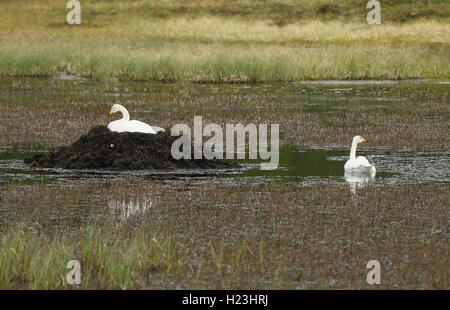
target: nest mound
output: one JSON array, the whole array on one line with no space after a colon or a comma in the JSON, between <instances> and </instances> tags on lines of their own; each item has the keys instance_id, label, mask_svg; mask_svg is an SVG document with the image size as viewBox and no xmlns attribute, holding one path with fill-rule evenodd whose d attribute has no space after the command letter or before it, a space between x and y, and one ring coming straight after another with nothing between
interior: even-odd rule
<instances>
[{"instance_id":1,"label":"nest mound","mask_svg":"<svg viewBox=\"0 0 450 310\"><path fill-rule=\"evenodd\" d=\"M45 154L38 154L24 160L28 164L34 167L76 169L101 169L124 170L140 170L163 169L226 168L239 167L239 164L231 161L216 159L211 160L203 159L183 159L177 160L172 157L171 152L171 147L173 143L179 137L173 137L168 133L161 132L155 135L142 133L124 133L112 132L105 126L98 126L93 128L86 134L80 137L76 142L69 146L62 146L56 151Z\"/></svg>"}]
</instances>

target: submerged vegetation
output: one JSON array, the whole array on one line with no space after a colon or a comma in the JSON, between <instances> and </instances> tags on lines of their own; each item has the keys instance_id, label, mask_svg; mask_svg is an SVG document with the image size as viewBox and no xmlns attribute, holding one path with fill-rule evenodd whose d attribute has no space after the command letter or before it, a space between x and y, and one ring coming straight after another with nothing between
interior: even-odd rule
<instances>
[{"instance_id":1,"label":"submerged vegetation","mask_svg":"<svg viewBox=\"0 0 450 310\"><path fill-rule=\"evenodd\" d=\"M368 25L365 20L368 9L359 1L321 1L265 2L233 1L224 3L213 1L163 1L103 1L82 3L82 25L65 25L66 6L53 1L29 1L8 1L0 3L0 43L0 76L51 76L59 72L101 79L114 77L122 79L167 81L182 80L201 82L254 82L295 81L313 79L368 79L449 78L448 50L450 42L448 6L440 1L413 1L406 4L401 1L383 2L382 25ZM15 21L19 19L23 22L19 27Z\"/></svg>"},{"instance_id":2,"label":"submerged vegetation","mask_svg":"<svg viewBox=\"0 0 450 310\"><path fill-rule=\"evenodd\" d=\"M448 289L448 222L450 214L446 203L448 190L445 186L417 185L369 187L351 196L347 185L325 186L319 185L301 188L279 182L261 185L232 186L208 182L201 185L186 186L183 181L173 181L172 186L154 181L111 180L98 182L85 180L59 186L33 185L24 192L12 187L2 187L0 263L0 288L103 288L128 289L139 288L160 289L171 288L230 289L371 288L366 282L367 261L378 258L383 267L381 288ZM80 260L82 276L80 286L68 285L65 279L69 271L66 267L68 260ZM11 224L28 220L27 226Z\"/></svg>"},{"instance_id":3,"label":"submerged vegetation","mask_svg":"<svg viewBox=\"0 0 450 310\"><path fill-rule=\"evenodd\" d=\"M331 145L348 148L355 133L364 134L370 146L403 147L418 149L431 148L446 149L450 143L450 138L446 124L450 114L447 84L406 82L401 84L353 85L275 84L249 88L245 85L203 85L188 83L123 82L78 80L74 81L57 79L3 78L0 84L0 117L4 130L0 130L0 143L6 145L17 144L28 147L45 144L53 147L72 143L96 125L106 125L115 118L108 115L111 103L120 103L130 109L136 119L161 126L170 130L175 124L182 123L192 126L195 115L202 115L204 124L215 123L225 128L226 123L280 124L281 144L302 146Z\"/></svg>"}]
</instances>

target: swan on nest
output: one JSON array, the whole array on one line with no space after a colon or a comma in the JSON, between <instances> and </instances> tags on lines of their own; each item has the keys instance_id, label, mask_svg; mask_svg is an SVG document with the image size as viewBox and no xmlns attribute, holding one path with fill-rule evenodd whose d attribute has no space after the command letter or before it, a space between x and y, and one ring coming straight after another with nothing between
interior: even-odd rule
<instances>
[{"instance_id":1,"label":"swan on nest","mask_svg":"<svg viewBox=\"0 0 450 310\"><path fill-rule=\"evenodd\" d=\"M135 132L155 134L161 131L165 132L164 128L159 127L155 126L151 126L143 122L135 120L130 120L130 116L126 108L119 104L114 104L110 111L110 115L117 112L121 112L123 116L122 119L110 122L108 125L108 130L116 132Z\"/></svg>"}]
</instances>

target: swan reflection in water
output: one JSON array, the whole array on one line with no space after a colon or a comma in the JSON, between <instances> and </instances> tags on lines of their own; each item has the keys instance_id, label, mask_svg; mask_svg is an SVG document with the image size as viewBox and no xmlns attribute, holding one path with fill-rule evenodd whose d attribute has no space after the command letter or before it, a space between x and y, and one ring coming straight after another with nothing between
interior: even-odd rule
<instances>
[{"instance_id":1,"label":"swan reflection in water","mask_svg":"<svg viewBox=\"0 0 450 310\"><path fill-rule=\"evenodd\" d=\"M374 181L375 179L376 172L375 171L367 172L363 172L345 171L344 173L344 177L347 183L349 184L352 194L356 194L356 188L362 188L368 184Z\"/></svg>"},{"instance_id":2,"label":"swan reflection in water","mask_svg":"<svg viewBox=\"0 0 450 310\"><path fill-rule=\"evenodd\" d=\"M112 200L108 202L108 206L113 214L119 216L121 220L125 220L135 215L142 215L153 206L153 201L148 197L143 197L139 199L121 200Z\"/></svg>"}]
</instances>

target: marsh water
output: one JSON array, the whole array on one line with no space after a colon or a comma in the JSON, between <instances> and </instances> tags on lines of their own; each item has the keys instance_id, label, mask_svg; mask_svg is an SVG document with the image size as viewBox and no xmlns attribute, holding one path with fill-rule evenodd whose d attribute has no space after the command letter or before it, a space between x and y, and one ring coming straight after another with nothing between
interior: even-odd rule
<instances>
[{"instance_id":1,"label":"marsh water","mask_svg":"<svg viewBox=\"0 0 450 310\"><path fill-rule=\"evenodd\" d=\"M251 183L261 183L275 181L289 182L304 186L313 184L350 183L360 182L375 186L379 184L432 183L449 183L450 153L448 149L418 151L411 148L391 148L365 145L358 148L358 155L366 156L377 168L376 176L366 178L350 178L344 174L343 165L348 158L350 146L346 147L333 145L304 148L283 143L281 123L281 147L279 153L279 167L274 170L261 170L258 161L241 161L243 168L226 170L197 170L125 171L121 172L98 170L35 169L24 164L23 159L32 155L55 149L55 145L43 145L30 147L18 144L0 146L0 182L21 185L38 182L53 183L75 179L138 178L161 180L180 179L189 180L190 184L204 181L228 184ZM239 99L261 96L271 96L275 104L282 102L277 108L295 112L301 104L301 109L322 116L341 113L357 109L394 109L396 103L408 100L407 92L412 88L419 97L428 92L430 87L446 89L449 85L443 82L423 81L398 82L394 81L338 81L316 82L312 81L299 83L246 85L189 84L189 88L199 92L208 92L218 97L228 95L238 89L242 90L234 98ZM50 79L38 80L43 87L32 90L2 88L3 98L19 97L23 104L44 104L50 107L62 98L60 93L45 90L45 84L70 83L77 86L70 91L82 94L94 91L102 82L61 75ZM128 83L141 83L135 92L122 93L113 91L104 93L105 97L111 97L111 103L131 98L143 98L146 92L138 90L144 88L147 82L129 82L113 81L122 87ZM153 89L163 97L181 93L186 86L184 83L153 83ZM246 106L238 106L245 114ZM285 104L292 101L299 104ZM165 111L162 106L159 111Z\"/></svg>"},{"instance_id":2,"label":"marsh water","mask_svg":"<svg viewBox=\"0 0 450 310\"><path fill-rule=\"evenodd\" d=\"M118 178L123 178L165 180L176 179L189 181L190 184L203 181L233 184L246 183L260 183L276 181L281 181L293 183L303 186L319 183L324 184L345 182L350 183L367 183L367 185L386 184L449 183L450 154L446 151L419 151L368 148L357 153L367 157L374 164L377 169L376 175L367 179L363 177L359 180L357 175L354 180L345 175L343 167L348 157L349 150L332 148L302 149L291 147L281 147L279 154L280 161L278 169L272 170L261 170L259 164L241 160L242 169L234 169L178 170L128 171L96 170L75 170L44 168L32 168L23 162L23 159L39 152L44 152L48 150L25 150L14 147L5 147L0 150L0 171L1 183L10 182L21 184L32 184L36 182L52 183L60 180Z\"/></svg>"}]
</instances>

